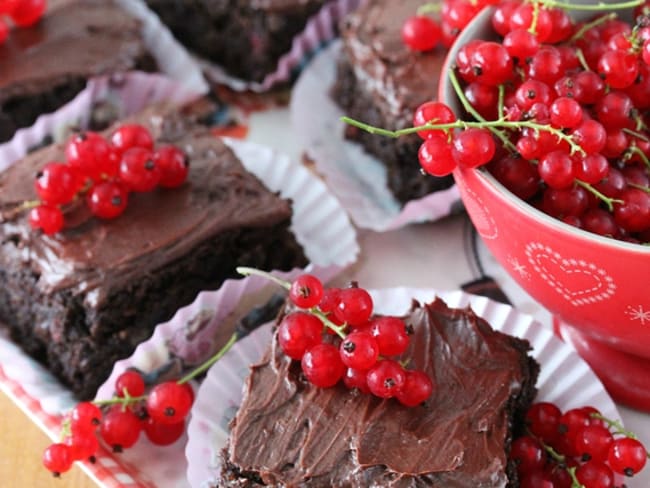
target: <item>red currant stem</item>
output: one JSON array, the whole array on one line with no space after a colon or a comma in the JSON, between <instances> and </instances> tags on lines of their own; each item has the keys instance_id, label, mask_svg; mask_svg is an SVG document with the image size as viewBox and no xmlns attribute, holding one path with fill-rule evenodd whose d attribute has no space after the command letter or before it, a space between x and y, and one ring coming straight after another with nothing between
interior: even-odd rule
<instances>
[{"instance_id":1,"label":"red currant stem","mask_svg":"<svg viewBox=\"0 0 650 488\"><path fill-rule=\"evenodd\" d=\"M622 131L634 137L642 140L646 142L650 142L650 140L648 137L641 133L627 128L623 128Z\"/></svg>"},{"instance_id":2,"label":"red currant stem","mask_svg":"<svg viewBox=\"0 0 650 488\"><path fill-rule=\"evenodd\" d=\"M553 0L539 0L539 2L543 4L548 8L556 7L568 10L583 11L607 11L631 8L642 5L645 0L633 0L617 3L608 3L600 2L593 4L576 4Z\"/></svg>"},{"instance_id":3,"label":"red currant stem","mask_svg":"<svg viewBox=\"0 0 650 488\"><path fill-rule=\"evenodd\" d=\"M237 333L233 333L228 341L221 349L205 362L177 381L178 384L183 384L191 380L208 369L226 354L235 343L237 341L238 337Z\"/></svg>"},{"instance_id":4,"label":"red currant stem","mask_svg":"<svg viewBox=\"0 0 650 488\"><path fill-rule=\"evenodd\" d=\"M71 435L70 419L66 417L63 421L61 425L61 430L59 435L59 439L61 443L62 442L70 435Z\"/></svg>"},{"instance_id":5,"label":"red currant stem","mask_svg":"<svg viewBox=\"0 0 650 488\"><path fill-rule=\"evenodd\" d=\"M532 15L531 24L528 30L529 33L535 35L537 34L536 31L539 16L540 4L538 1L534 1L533 4L533 13Z\"/></svg>"},{"instance_id":6,"label":"red currant stem","mask_svg":"<svg viewBox=\"0 0 650 488\"><path fill-rule=\"evenodd\" d=\"M587 62L581 49L580 48L576 48L576 56L582 67L585 71L592 71Z\"/></svg>"},{"instance_id":7,"label":"red currant stem","mask_svg":"<svg viewBox=\"0 0 650 488\"><path fill-rule=\"evenodd\" d=\"M629 160L633 154L635 154L639 156L639 157L648 168L650 168L650 161L646 155L639 147L635 145L631 145L627 150L626 154L623 159Z\"/></svg>"},{"instance_id":8,"label":"red currant stem","mask_svg":"<svg viewBox=\"0 0 650 488\"><path fill-rule=\"evenodd\" d=\"M590 417L601 420L601 421L605 422L608 426L614 430L613 434L617 434L634 439L638 439L637 438L636 434L624 428L624 427L620 421L610 419L606 417L599 413L594 412L590 413Z\"/></svg>"},{"instance_id":9,"label":"red currant stem","mask_svg":"<svg viewBox=\"0 0 650 488\"><path fill-rule=\"evenodd\" d=\"M10 208L7 213L7 219L12 219L20 214L26 210L30 210L31 209L39 206L42 202L38 200L32 200L28 201L25 201L13 208Z\"/></svg>"},{"instance_id":10,"label":"red currant stem","mask_svg":"<svg viewBox=\"0 0 650 488\"><path fill-rule=\"evenodd\" d=\"M599 191L591 185L581 180L575 179L575 183L580 186L594 195L599 199L604 202L610 212L613 211L613 203L624 203L620 200L608 197Z\"/></svg>"},{"instance_id":11,"label":"red currant stem","mask_svg":"<svg viewBox=\"0 0 650 488\"><path fill-rule=\"evenodd\" d=\"M348 324L343 324L340 326L337 325L330 320L326 314L316 307L312 307L314 308L309 309L310 313L311 313L321 320L325 326L333 331L343 339L347 337L345 330Z\"/></svg>"},{"instance_id":12,"label":"red currant stem","mask_svg":"<svg viewBox=\"0 0 650 488\"><path fill-rule=\"evenodd\" d=\"M497 108L498 112L497 111L498 117L499 119L503 119L505 118L504 113L504 107L505 89L505 85L501 84L498 88L498 104Z\"/></svg>"},{"instance_id":13,"label":"red currant stem","mask_svg":"<svg viewBox=\"0 0 650 488\"><path fill-rule=\"evenodd\" d=\"M641 190L649 194L650 194L650 188L645 186L639 185L634 183L628 182L628 186Z\"/></svg>"},{"instance_id":14,"label":"red currant stem","mask_svg":"<svg viewBox=\"0 0 650 488\"><path fill-rule=\"evenodd\" d=\"M253 268L247 267L237 267L236 270L240 275L246 276L255 275L263 277L270 280L288 290L291 288L291 283L283 280L272 275L264 271Z\"/></svg>"},{"instance_id":15,"label":"red currant stem","mask_svg":"<svg viewBox=\"0 0 650 488\"><path fill-rule=\"evenodd\" d=\"M527 430L527 434L537 440L546 452L550 458L554 461L561 467L567 471L572 481L571 488L585 488L578 480L575 474L575 467L568 467L566 464L566 455L561 454L552 447L536 436Z\"/></svg>"},{"instance_id":16,"label":"red currant stem","mask_svg":"<svg viewBox=\"0 0 650 488\"><path fill-rule=\"evenodd\" d=\"M416 10L416 14L417 16L421 16L425 15L429 13L439 13L441 10L441 3L436 3L431 2L424 4L421 6Z\"/></svg>"},{"instance_id":17,"label":"red currant stem","mask_svg":"<svg viewBox=\"0 0 650 488\"><path fill-rule=\"evenodd\" d=\"M576 32L568 41L569 44L571 44L582 38L585 33L591 29L605 23L618 17L617 13L613 12L597 18L590 22L586 23L579 29Z\"/></svg>"},{"instance_id":18,"label":"red currant stem","mask_svg":"<svg viewBox=\"0 0 650 488\"><path fill-rule=\"evenodd\" d=\"M120 404L124 410L128 405L142 401L147 399L146 395L136 397L132 397L128 395L124 397L119 397L115 396L110 399L104 400L96 400L92 402L94 404L98 406L113 405Z\"/></svg>"},{"instance_id":19,"label":"red currant stem","mask_svg":"<svg viewBox=\"0 0 650 488\"><path fill-rule=\"evenodd\" d=\"M449 78L452 85L457 96L461 102L463 108L479 122L487 122L485 118L478 113L466 97L460 85L460 84L453 68L449 73ZM489 130L500 139L505 148L507 148L512 152L516 152L516 147L504 133L494 128L490 128Z\"/></svg>"},{"instance_id":20,"label":"red currant stem","mask_svg":"<svg viewBox=\"0 0 650 488\"><path fill-rule=\"evenodd\" d=\"M398 362L405 370L410 362L411 362L411 358L406 358L399 361Z\"/></svg>"},{"instance_id":21,"label":"red currant stem","mask_svg":"<svg viewBox=\"0 0 650 488\"><path fill-rule=\"evenodd\" d=\"M577 478L575 473L576 469L576 467L565 467L565 468L571 479L572 485L571 483L571 488L585 488L585 487Z\"/></svg>"}]
</instances>

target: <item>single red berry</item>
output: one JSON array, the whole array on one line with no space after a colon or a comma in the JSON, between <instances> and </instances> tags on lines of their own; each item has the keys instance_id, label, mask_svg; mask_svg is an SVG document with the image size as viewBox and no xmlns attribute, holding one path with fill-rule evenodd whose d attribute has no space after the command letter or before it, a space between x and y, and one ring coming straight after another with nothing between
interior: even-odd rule
<instances>
[{"instance_id":1,"label":"single red berry","mask_svg":"<svg viewBox=\"0 0 650 488\"><path fill-rule=\"evenodd\" d=\"M507 156L493 160L490 164L490 171L497 180L501 183L509 190L519 197L526 200L534 196L540 190L540 179L536 167L524 158L512 156Z\"/></svg>"},{"instance_id":2,"label":"single red berry","mask_svg":"<svg viewBox=\"0 0 650 488\"><path fill-rule=\"evenodd\" d=\"M618 89L623 89L632 85L638 74L639 70L638 59L636 55L625 51L615 50L607 50L602 55L598 61L598 73L610 87Z\"/></svg>"},{"instance_id":3,"label":"single red berry","mask_svg":"<svg viewBox=\"0 0 650 488\"><path fill-rule=\"evenodd\" d=\"M47 447L44 452L42 458L43 465L56 476L67 471L71 468L73 461L69 446L62 443L56 443Z\"/></svg>"},{"instance_id":4,"label":"single red berry","mask_svg":"<svg viewBox=\"0 0 650 488\"><path fill-rule=\"evenodd\" d=\"M161 177L161 172L153 158L153 154L149 149L134 147L126 151L122 156L119 169L119 178L127 187L130 191L141 192L148 192L153 190L159 184Z\"/></svg>"},{"instance_id":5,"label":"single red berry","mask_svg":"<svg viewBox=\"0 0 650 488\"><path fill-rule=\"evenodd\" d=\"M358 370L367 370L376 364L379 354L379 346L373 336L368 332L359 331L350 333L341 343L339 349L342 362L346 367Z\"/></svg>"},{"instance_id":6,"label":"single red berry","mask_svg":"<svg viewBox=\"0 0 650 488\"><path fill-rule=\"evenodd\" d=\"M546 454L544 449L538 440L530 436L525 435L518 438L513 441L511 446L511 450L509 455L510 459L514 461L520 474L527 473L536 470L540 470L544 467L546 460Z\"/></svg>"},{"instance_id":7,"label":"single red berry","mask_svg":"<svg viewBox=\"0 0 650 488\"><path fill-rule=\"evenodd\" d=\"M414 114L413 122L413 126L417 127L429 124L448 124L456 121L456 117L452 110L444 103L436 101L430 101L424 103L417 108ZM418 135L425 140L431 138L438 137L447 140L447 132L441 129L433 129L418 131Z\"/></svg>"},{"instance_id":8,"label":"single red berry","mask_svg":"<svg viewBox=\"0 0 650 488\"><path fill-rule=\"evenodd\" d=\"M81 460L86 460L94 456L99 448L99 443L96 434L93 432L74 432L65 439L65 444L69 446L71 456L74 461Z\"/></svg>"},{"instance_id":9,"label":"single red berry","mask_svg":"<svg viewBox=\"0 0 650 488\"><path fill-rule=\"evenodd\" d=\"M115 387L116 395L119 397L125 397L128 391L128 396L133 397L138 397L143 395L145 390L145 385L144 380L141 374L134 370L127 370L118 376L116 380Z\"/></svg>"},{"instance_id":10,"label":"single red berry","mask_svg":"<svg viewBox=\"0 0 650 488\"><path fill-rule=\"evenodd\" d=\"M362 371L348 368L345 373L343 377L343 381L345 385L348 389L358 389L362 393L366 394L370 393L367 383L367 370Z\"/></svg>"},{"instance_id":11,"label":"single red berry","mask_svg":"<svg viewBox=\"0 0 650 488\"><path fill-rule=\"evenodd\" d=\"M523 4L512 12L509 22L511 31L519 29L530 30L535 22L535 34L540 42L545 42L551 35L553 28L553 21L548 9L541 7L536 9L532 4Z\"/></svg>"},{"instance_id":12,"label":"single red berry","mask_svg":"<svg viewBox=\"0 0 650 488\"><path fill-rule=\"evenodd\" d=\"M159 185L164 188L175 188L181 186L187 179L189 171L189 161L183 151L176 147L171 145L168 145L160 147L154 151L153 156L154 161L160 171L160 178Z\"/></svg>"},{"instance_id":13,"label":"single red berry","mask_svg":"<svg viewBox=\"0 0 650 488\"><path fill-rule=\"evenodd\" d=\"M609 449L614 439L612 434L607 428L600 425L592 425L590 424L579 429L575 438L575 449L578 455L585 459L593 459L600 462L607 462Z\"/></svg>"},{"instance_id":14,"label":"single red berry","mask_svg":"<svg viewBox=\"0 0 650 488\"><path fill-rule=\"evenodd\" d=\"M464 95L475 110L487 120L496 120L498 117L498 104L499 92L497 87L485 85L478 82L473 82L464 87ZM444 139L447 141L448 137Z\"/></svg>"},{"instance_id":15,"label":"single red berry","mask_svg":"<svg viewBox=\"0 0 650 488\"><path fill-rule=\"evenodd\" d=\"M102 417L102 411L98 406L90 402L81 402L72 409L70 413L70 425L72 433L77 432L83 433L90 432L94 432L100 424Z\"/></svg>"},{"instance_id":16,"label":"single red berry","mask_svg":"<svg viewBox=\"0 0 650 488\"><path fill-rule=\"evenodd\" d=\"M433 49L437 46L441 39L442 35L441 27L436 21L431 18L426 16L416 15L407 19L402 26L401 33L403 42L411 49L417 51L428 51Z\"/></svg>"},{"instance_id":17,"label":"single red berry","mask_svg":"<svg viewBox=\"0 0 650 488\"><path fill-rule=\"evenodd\" d=\"M553 151L543 156L539 161L537 169L542 180L550 187L556 189L566 189L573 185L575 178L573 167L573 161L567 152L560 151Z\"/></svg>"},{"instance_id":18,"label":"single red berry","mask_svg":"<svg viewBox=\"0 0 650 488\"><path fill-rule=\"evenodd\" d=\"M300 360L307 350L321 343L322 341L323 323L315 316L311 314L303 312L294 312L285 316L282 320L278 328L278 341L284 353L292 359Z\"/></svg>"},{"instance_id":19,"label":"single red berry","mask_svg":"<svg viewBox=\"0 0 650 488\"><path fill-rule=\"evenodd\" d=\"M418 159L421 166L424 171L433 176L442 177L451 174L457 166L457 162L453 155L452 147L446 140L439 138L432 138L424 141L421 145L418 152Z\"/></svg>"},{"instance_id":20,"label":"single red berry","mask_svg":"<svg viewBox=\"0 0 650 488\"><path fill-rule=\"evenodd\" d=\"M496 146L492 135L487 129L479 128L470 128L454 134L452 152L454 158L458 164L468 168L474 168L487 163L494 157L496 150Z\"/></svg>"},{"instance_id":21,"label":"single red berry","mask_svg":"<svg viewBox=\"0 0 650 488\"><path fill-rule=\"evenodd\" d=\"M511 56L503 45L497 42L485 41L478 45L472 55L471 60L471 66L477 81L490 86L497 86L510 80L513 76L513 62Z\"/></svg>"},{"instance_id":22,"label":"single red berry","mask_svg":"<svg viewBox=\"0 0 650 488\"><path fill-rule=\"evenodd\" d=\"M367 376L367 380L368 386L372 394L381 398L392 398L402 389L406 381L406 373L404 369L398 362L388 359L384 359L368 371Z\"/></svg>"},{"instance_id":23,"label":"single red berry","mask_svg":"<svg viewBox=\"0 0 650 488\"><path fill-rule=\"evenodd\" d=\"M297 277L292 283L289 292L289 297L294 304L298 307L308 309L317 306L322 300L324 289L323 285L319 278L309 274L305 274Z\"/></svg>"},{"instance_id":24,"label":"single red berry","mask_svg":"<svg viewBox=\"0 0 650 488\"><path fill-rule=\"evenodd\" d=\"M550 480L546 473L542 469L538 469L533 471L525 473L522 475L520 483L520 488L556 488Z\"/></svg>"},{"instance_id":25,"label":"single red berry","mask_svg":"<svg viewBox=\"0 0 650 488\"><path fill-rule=\"evenodd\" d=\"M421 404L427 400L432 394L434 387L433 381L425 372L418 370L406 370L406 375L405 382L401 389L395 395L398 401L403 405L413 407Z\"/></svg>"},{"instance_id":26,"label":"single red berry","mask_svg":"<svg viewBox=\"0 0 650 488\"><path fill-rule=\"evenodd\" d=\"M31 227L36 230L40 229L45 235L52 235L62 230L64 225L64 217L61 209L56 206L46 204L42 204L31 209L29 215L29 222Z\"/></svg>"},{"instance_id":27,"label":"single red berry","mask_svg":"<svg viewBox=\"0 0 650 488\"><path fill-rule=\"evenodd\" d=\"M373 303L372 298L368 292L362 288L352 287L354 288L341 289L338 304L334 311L337 318L343 322L354 325L362 325L367 322L371 315L373 310Z\"/></svg>"},{"instance_id":28,"label":"single red berry","mask_svg":"<svg viewBox=\"0 0 650 488\"><path fill-rule=\"evenodd\" d=\"M115 174L116 168L116 164L113 151L108 142L99 134L88 131L74 135L70 138L66 146L65 152L68 163L82 175L97 181L101 180L105 175L110 175Z\"/></svg>"},{"instance_id":29,"label":"single red berry","mask_svg":"<svg viewBox=\"0 0 650 488\"><path fill-rule=\"evenodd\" d=\"M558 430L559 422L562 413L558 407L554 404L549 402L539 402L532 405L528 410L526 414L526 424L529 430L537 437L545 442L550 443L556 439L559 434Z\"/></svg>"},{"instance_id":30,"label":"single red berry","mask_svg":"<svg viewBox=\"0 0 650 488\"><path fill-rule=\"evenodd\" d=\"M146 436L153 444L163 446L170 445L180 439L185 431L185 420L174 424L165 424L156 422L153 418L149 417L144 422L143 429Z\"/></svg>"},{"instance_id":31,"label":"single red berry","mask_svg":"<svg viewBox=\"0 0 650 488\"><path fill-rule=\"evenodd\" d=\"M128 201L128 194L124 187L119 183L111 181L105 181L94 185L89 191L86 197L86 202L92 214L103 219L112 219L122 214L126 209Z\"/></svg>"},{"instance_id":32,"label":"single red berry","mask_svg":"<svg viewBox=\"0 0 650 488\"><path fill-rule=\"evenodd\" d=\"M607 459L610 467L616 472L628 476L633 476L642 470L646 463L648 454L643 444L635 438L623 437L614 440L610 446Z\"/></svg>"},{"instance_id":33,"label":"single red berry","mask_svg":"<svg viewBox=\"0 0 650 488\"><path fill-rule=\"evenodd\" d=\"M47 7L47 0L22 0L15 5L10 13L11 18L16 25L20 27L28 27L37 23L43 15Z\"/></svg>"},{"instance_id":34,"label":"single red berry","mask_svg":"<svg viewBox=\"0 0 650 488\"><path fill-rule=\"evenodd\" d=\"M159 423L168 424L174 424L183 420L188 414L192 405L192 399L186 388L174 381L166 381L153 387L149 393L146 400L146 408L149 416Z\"/></svg>"},{"instance_id":35,"label":"single red berry","mask_svg":"<svg viewBox=\"0 0 650 488\"><path fill-rule=\"evenodd\" d=\"M525 29L517 29L509 32L503 39L503 45L511 56L517 59L521 62L534 55L540 49L540 42L537 36Z\"/></svg>"},{"instance_id":36,"label":"single red berry","mask_svg":"<svg viewBox=\"0 0 650 488\"><path fill-rule=\"evenodd\" d=\"M131 447L137 442L142 428L140 419L135 415L131 409L123 407L119 405L115 405L106 413L101 422L100 431L102 438L115 452L119 452L124 449Z\"/></svg>"},{"instance_id":37,"label":"single red berry","mask_svg":"<svg viewBox=\"0 0 650 488\"><path fill-rule=\"evenodd\" d=\"M600 153L605 146L607 137L606 131L602 124L592 119L588 119L582 121L572 132L571 134L575 142L588 154Z\"/></svg>"},{"instance_id":38,"label":"single red berry","mask_svg":"<svg viewBox=\"0 0 650 488\"><path fill-rule=\"evenodd\" d=\"M52 162L47 164L37 173L35 183L35 188L38 195L43 202L55 205L69 203L74 197L78 188L78 181L76 175L70 166L60 163Z\"/></svg>"},{"instance_id":39,"label":"single red berry","mask_svg":"<svg viewBox=\"0 0 650 488\"><path fill-rule=\"evenodd\" d=\"M590 424L590 418L588 413L578 407L567 411L560 417L558 425L558 431L569 440L572 447L575 446L575 439L580 429ZM575 448L572 453L564 453L567 454L574 455Z\"/></svg>"},{"instance_id":40,"label":"single red berry","mask_svg":"<svg viewBox=\"0 0 650 488\"><path fill-rule=\"evenodd\" d=\"M553 126L564 129L577 127L583 119L583 111L581 106L575 99L564 97L557 97L552 103L550 107L550 120Z\"/></svg>"},{"instance_id":41,"label":"single red berry","mask_svg":"<svg viewBox=\"0 0 650 488\"><path fill-rule=\"evenodd\" d=\"M552 87L557 80L563 77L566 73L564 69L563 62L560 52L554 46L543 45L532 57L529 62L525 65L527 77L546 83Z\"/></svg>"},{"instance_id":42,"label":"single red berry","mask_svg":"<svg viewBox=\"0 0 650 488\"><path fill-rule=\"evenodd\" d=\"M587 183L593 184L597 183L607 176L610 168L609 163L603 155L596 153L598 154L592 154L585 157L580 157L574 158L574 172L576 178Z\"/></svg>"},{"instance_id":43,"label":"single red berry","mask_svg":"<svg viewBox=\"0 0 650 488\"><path fill-rule=\"evenodd\" d=\"M621 201L614 204L614 218L619 227L631 232L640 232L650 228L650 194L643 190L638 188L631 187L623 190L616 199Z\"/></svg>"},{"instance_id":44,"label":"single red berry","mask_svg":"<svg viewBox=\"0 0 650 488\"><path fill-rule=\"evenodd\" d=\"M409 342L409 338L405 322L400 318L388 316L376 317L371 323L371 333L376 340L379 347L379 354L383 356L395 356L403 354L407 349Z\"/></svg>"},{"instance_id":45,"label":"single red berry","mask_svg":"<svg viewBox=\"0 0 650 488\"><path fill-rule=\"evenodd\" d=\"M110 141L114 148L121 154L134 147L143 148L152 150L154 145L154 141L149 130L144 126L137 124L124 124L116 129L111 136Z\"/></svg>"},{"instance_id":46,"label":"single red berry","mask_svg":"<svg viewBox=\"0 0 650 488\"><path fill-rule=\"evenodd\" d=\"M334 386L343 376L346 371L346 368L341 360L338 348L330 344L321 343L315 346L306 351L301 361L302 371L309 382L318 387L326 388Z\"/></svg>"},{"instance_id":47,"label":"single red berry","mask_svg":"<svg viewBox=\"0 0 650 488\"><path fill-rule=\"evenodd\" d=\"M612 488L614 485L614 476L612 470L606 464L596 461L591 460L579 466L575 472L576 479L583 485L590 488Z\"/></svg>"},{"instance_id":48,"label":"single red berry","mask_svg":"<svg viewBox=\"0 0 650 488\"><path fill-rule=\"evenodd\" d=\"M510 24L510 20L514 12L522 4L516 0L507 0L499 3L494 9L491 19L492 26L497 33L502 37L506 36L511 29Z\"/></svg>"}]
</instances>

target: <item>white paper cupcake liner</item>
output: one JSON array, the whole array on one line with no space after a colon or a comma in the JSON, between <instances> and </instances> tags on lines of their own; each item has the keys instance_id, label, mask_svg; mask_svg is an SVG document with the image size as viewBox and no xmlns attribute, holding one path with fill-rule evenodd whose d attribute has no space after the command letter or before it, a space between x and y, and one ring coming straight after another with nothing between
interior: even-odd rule
<instances>
[{"instance_id":1,"label":"white paper cupcake liner","mask_svg":"<svg viewBox=\"0 0 650 488\"><path fill-rule=\"evenodd\" d=\"M85 89L69 103L55 112L40 116L33 126L19 130L10 141L0 145L0 172L17 160L25 156L32 148L41 144L46 138L51 137L56 141L62 140L73 127L85 127L89 121L93 107L99 104L105 104L115 111L116 116L123 117L141 110L148 104L165 101L172 103L183 104L196 98L199 94L177 81L163 75L138 72L131 72L121 75L98 77L90 80Z\"/></svg>"},{"instance_id":2,"label":"white paper cupcake liner","mask_svg":"<svg viewBox=\"0 0 650 488\"><path fill-rule=\"evenodd\" d=\"M296 71L303 66L306 61L311 55L336 36L337 24L348 13L356 9L363 0L331 0L321 8L319 12L310 18L306 24L304 30L295 36L292 41L291 49L279 59L275 70L267 75L261 82L248 81L230 75L222 66L196 56L196 61L203 68L205 76L214 83L225 85L236 91L243 91L264 92L279 84L290 80ZM143 8L142 0L122 0L139 4Z\"/></svg>"},{"instance_id":3,"label":"white paper cupcake liner","mask_svg":"<svg viewBox=\"0 0 650 488\"><path fill-rule=\"evenodd\" d=\"M302 72L293 89L290 106L292 129L295 137L310 159L314 161L317 171L323 175L357 226L377 231L393 230L409 224L436 220L452 213L460 199L456 186L408 202L403 206L397 201L388 188L385 166L360 145L344 138L344 123L339 119L345 115L329 95L336 78L336 65L342 42L336 41L318 54Z\"/></svg>"},{"instance_id":4,"label":"white paper cupcake liner","mask_svg":"<svg viewBox=\"0 0 650 488\"><path fill-rule=\"evenodd\" d=\"M555 337L550 329L535 321L531 316L520 313L511 307L486 298L467 294L461 291L439 291L428 289L395 288L370 291L378 314L401 315L408 312L412 297L422 302L431 302L435 296L439 296L451 307L461 308L470 305L475 312L489 322L494 329L528 340L533 348L532 354L541 365L541 371L537 384L539 390L537 400L555 402L562 410L588 405L596 406L608 418L621 419L615 405L594 373L572 348ZM271 322L237 342L229 352L210 369L198 392L188 428L188 441L185 453L188 463L188 479L192 488L206 488L216 481L220 468L220 451L225 445L228 435L228 424L235 414L242 397L242 387L250 365L260 360L269 343L271 336Z\"/></svg>"}]
</instances>

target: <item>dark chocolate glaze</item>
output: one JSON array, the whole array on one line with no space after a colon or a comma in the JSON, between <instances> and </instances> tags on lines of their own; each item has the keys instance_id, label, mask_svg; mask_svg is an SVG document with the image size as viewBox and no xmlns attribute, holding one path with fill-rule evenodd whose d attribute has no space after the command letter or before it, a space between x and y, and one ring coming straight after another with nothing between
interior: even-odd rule
<instances>
[{"instance_id":1,"label":"dark chocolate glaze","mask_svg":"<svg viewBox=\"0 0 650 488\"><path fill-rule=\"evenodd\" d=\"M108 0L83 0L85 1L64 2L50 9L38 24L30 28L14 29L6 42L0 48L0 105L13 97L34 95L77 79L87 79L94 76L125 71L133 68L146 52L140 33L140 23Z\"/></svg>"},{"instance_id":2,"label":"dark chocolate glaze","mask_svg":"<svg viewBox=\"0 0 650 488\"><path fill-rule=\"evenodd\" d=\"M106 221L91 217L84 205L75 205L66 212L67 228L53 236L45 236L30 229L24 212L18 215L13 211L20 203L36 199L33 176L47 162L64 160L64 145L57 144L32 153L0 175L0 268L10 269L27 265L38 278L37 287L46 296L62 290L84 297L85 306L98 307L111 291L120 288L135 276L141 276L145 271L159 268L186 254L201 242L222 232L243 227L270 227L289 218L291 214L290 204L270 191L256 178L247 172L229 148L219 139L212 135L207 127L192 123L180 113L155 107L132 119L149 127L158 145L172 142L186 152L190 166L188 181L177 189L158 189L150 193L131 194L126 212L117 219Z\"/></svg>"},{"instance_id":3,"label":"dark chocolate glaze","mask_svg":"<svg viewBox=\"0 0 650 488\"><path fill-rule=\"evenodd\" d=\"M439 299L428 305L416 305L405 320L415 328L407 354L412 367L423 368L438 385L432 396L424 405L412 408L403 407L396 400L384 400L350 391L341 385L327 389L315 388L301 378L299 362L292 361L281 352L275 338L264 359L254 366L246 382L242 404L233 422L228 446L224 451L225 467L221 486L326 487L414 487L477 488L512 486L508 475L512 472L507 459L514 412L527 406L533 397L538 365L527 355L529 343L495 331L469 309L450 309Z\"/></svg>"},{"instance_id":4,"label":"dark chocolate glaze","mask_svg":"<svg viewBox=\"0 0 650 488\"><path fill-rule=\"evenodd\" d=\"M424 53L412 51L406 47L401 38L401 27L406 19L414 15L419 7L428 2L424 0L374 0L365 2L359 9L348 16L343 23L341 31L345 53L350 64L353 68L357 81L364 90L374 97L376 108L383 114L384 119L396 125L386 128L393 129L411 126L414 110L424 102L437 98L437 89L440 72L446 53L440 49Z\"/></svg>"}]
</instances>

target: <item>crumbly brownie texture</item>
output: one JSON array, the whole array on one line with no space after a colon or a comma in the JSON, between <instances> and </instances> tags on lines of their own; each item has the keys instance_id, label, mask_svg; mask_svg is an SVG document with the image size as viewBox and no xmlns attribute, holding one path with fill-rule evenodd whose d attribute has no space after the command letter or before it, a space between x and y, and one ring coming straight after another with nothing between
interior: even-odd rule
<instances>
[{"instance_id":1,"label":"crumbly brownie texture","mask_svg":"<svg viewBox=\"0 0 650 488\"><path fill-rule=\"evenodd\" d=\"M402 43L400 31L403 22L428 0L368 0L358 10L347 16L340 27L343 44L342 53L338 66L337 80L332 91L333 97L347 115L373 125L393 130L412 126L413 113L421 103L435 99L437 95L438 80L445 55L441 50L425 53L412 52ZM397 200L403 203L449 187L453 184L452 176L438 178L422 174L418 161L417 154L421 141L417 135L393 139L375 136L349 126L346 130L346 137L361 143L367 151L375 156L386 166L388 174L388 185Z\"/></svg>"},{"instance_id":2,"label":"crumbly brownie texture","mask_svg":"<svg viewBox=\"0 0 650 488\"><path fill-rule=\"evenodd\" d=\"M529 342L497 332L469 309L450 309L439 299L430 304L415 304L406 321L415 328L406 356L414 366L425 370L438 385L431 398L422 406L407 408L392 400L385 400L348 390L342 385L327 389L318 388L305 381L300 372L300 365L282 354L275 337L263 360L252 368L246 383L241 407L232 423L228 444L222 451L222 477L218 486L241 487L378 487L409 488L422 487L485 488L518 486L516 467L507 458L516 425L522 425L523 413L533 400L539 366L528 354Z\"/></svg>"},{"instance_id":3,"label":"crumbly brownie texture","mask_svg":"<svg viewBox=\"0 0 650 488\"><path fill-rule=\"evenodd\" d=\"M0 175L0 298L0 320L9 326L12 337L29 353L44 363L81 398L91 398L108 375L115 361L130 354L138 343L150 336L155 325L171 318L177 309L191 302L200 290L217 289L225 279L236 277L235 266L246 265L264 269L288 269L306 264L303 252L290 230L291 210L289 202L268 191L258 179L246 171L232 152L205 127L194 123L176 112L151 111L134 119L149 126L158 144L171 143L181 147L190 159L189 181L177 189L130 195L127 211L114 221L103 221L91 217L83 204L66 212L67 229L51 238L31 230L24 215L18 217L10 210L21 202L35 199L33 180L35 172L48 161L59 161L64 157L62 145L56 145L34 152Z\"/></svg>"},{"instance_id":4,"label":"crumbly brownie texture","mask_svg":"<svg viewBox=\"0 0 650 488\"><path fill-rule=\"evenodd\" d=\"M276 69L278 60L290 51L293 37L303 30L309 18L317 12L328 0L146 0L149 7L157 13L163 23L167 25L177 39L195 53L222 66L230 74L242 79L260 82L270 73Z\"/></svg>"},{"instance_id":5,"label":"crumbly brownie texture","mask_svg":"<svg viewBox=\"0 0 650 488\"><path fill-rule=\"evenodd\" d=\"M108 0L76 0L67 2L61 2L55 7L51 8L36 26L22 29L14 29L8 39L0 48L0 142L9 140L18 128L31 126L39 115L54 111L69 101L85 88L87 80L91 77L134 70L155 71L155 61L148 53L141 38L140 23Z\"/></svg>"}]
</instances>

